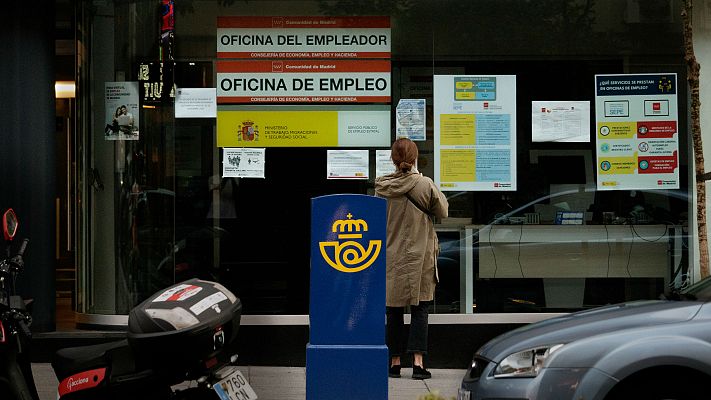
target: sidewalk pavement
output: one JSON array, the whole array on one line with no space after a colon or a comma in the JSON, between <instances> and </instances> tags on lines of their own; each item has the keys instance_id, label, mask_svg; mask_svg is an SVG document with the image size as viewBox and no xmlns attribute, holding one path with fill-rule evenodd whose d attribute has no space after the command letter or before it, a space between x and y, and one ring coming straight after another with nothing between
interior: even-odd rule
<instances>
[{"instance_id":1,"label":"sidewalk pavement","mask_svg":"<svg viewBox=\"0 0 711 400\"><path fill-rule=\"evenodd\" d=\"M261 400L305 400L305 367L281 367L241 366L239 368ZM388 400L416 400L430 393L437 393L446 400L456 399L458 389L465 372L461 369L430 369L433 378L426 380L414 380L410 379L412 368L402 368L402 378L397 379L389 378ZM35 380L41 400L55 400L57 391L57 381L50 364L46 363L36 363L32 365Z\"/></svg>"}]
</instances>

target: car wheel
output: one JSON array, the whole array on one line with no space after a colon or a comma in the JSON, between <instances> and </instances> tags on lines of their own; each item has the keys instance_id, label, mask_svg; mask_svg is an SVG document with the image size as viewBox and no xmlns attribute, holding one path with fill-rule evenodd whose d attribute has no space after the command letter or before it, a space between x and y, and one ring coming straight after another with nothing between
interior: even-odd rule
<instances>
[{"instance_id":1,"label":"car wheel","mask_svg":"<svg viewBox=\"0 0 711 400\"><path fill-rule=\"evenodd\" d=\"M623 380L615 386L605 398L605 400L640 399L651 400L699 400L706 397L701 394L705 391L704 383L709 381L711 377L695 370L684 368L667 368L659 367L650 370L639 372Z\"/></svg>"}]
</instances>

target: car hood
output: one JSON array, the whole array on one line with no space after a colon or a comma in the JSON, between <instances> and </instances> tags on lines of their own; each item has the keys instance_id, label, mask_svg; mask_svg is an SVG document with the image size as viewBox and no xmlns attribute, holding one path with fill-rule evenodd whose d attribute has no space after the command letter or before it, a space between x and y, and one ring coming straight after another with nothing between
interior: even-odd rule
<instances>
[{"instance_id":1,"label":"car hood","mask_svg":"<svg viewBox=\"0 0 711 400\"><path fill-rule=\"evenodd\" d=\"M655 300L624 303L602 307L570 314L530 324L503 334L490 341L480 348L476 355L498 363L505 357L516 352L541 346L568 343L579 339L617 330L639 327L672 323L688 320L694 317L703 303L694 301L670 301Z\"/></svg>"}]
</instances>

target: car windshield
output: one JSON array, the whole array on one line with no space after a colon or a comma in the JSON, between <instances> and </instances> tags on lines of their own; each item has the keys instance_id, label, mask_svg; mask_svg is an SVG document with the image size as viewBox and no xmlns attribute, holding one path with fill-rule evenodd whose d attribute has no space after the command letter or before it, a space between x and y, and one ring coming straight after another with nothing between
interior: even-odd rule
<instances>
[{"instance_id":1,"label":"car windshield","mask_svg":"<svg viewBox=\"0 0 711 400\"><path fill-rule=\"evenodd\" d=\"M682 290L681 294L684 296L706 301L711 300L711 277L707 277L694 284L683 290Z\"/></svg>"}]
</instances>

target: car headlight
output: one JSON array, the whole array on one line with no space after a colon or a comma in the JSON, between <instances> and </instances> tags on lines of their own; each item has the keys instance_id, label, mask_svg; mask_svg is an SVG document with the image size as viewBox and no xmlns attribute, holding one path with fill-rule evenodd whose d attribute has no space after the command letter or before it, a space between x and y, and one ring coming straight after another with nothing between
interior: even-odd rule
<instances>
[{"instance_id":1,"label":"car headlight","mask_svg":"<svg viewBox=\"0 0 711 400\"><path fill-rule=\"evenodd\" d=\"M559 349L564 344L558 344L549 346L539 347L518 352L510 355L505 358L499 363L494 372L494 378L523 377L533 377L537 376L544 363L552 353Z\"/></svg>"}]
</instances>

